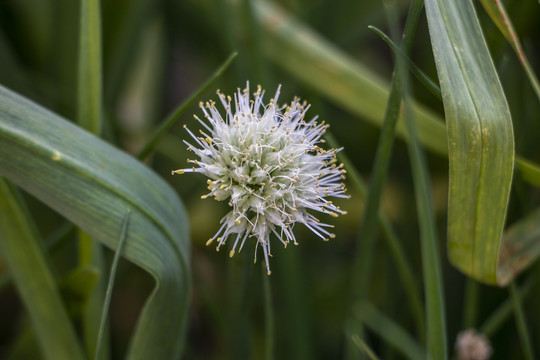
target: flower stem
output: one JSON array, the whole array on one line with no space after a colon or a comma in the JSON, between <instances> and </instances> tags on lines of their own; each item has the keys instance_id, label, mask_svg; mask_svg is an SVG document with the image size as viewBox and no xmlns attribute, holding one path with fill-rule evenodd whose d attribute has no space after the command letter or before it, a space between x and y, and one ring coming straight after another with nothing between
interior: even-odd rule
<instances>
[{"instance_id":1,"label":"flower stem","mask_svg":"<svg viewBox=\"0 0 540 360\"><path fill-rule=\"evenodd\" d=\"M263 265L261 273L263 278L264 295L265 317L265 351L264 360L273 360L274 358L273 352L274 348L274 315L272 297L270 280L270 276L266 274L266 269L263 263Z\"/></svg>"}]
</instances>

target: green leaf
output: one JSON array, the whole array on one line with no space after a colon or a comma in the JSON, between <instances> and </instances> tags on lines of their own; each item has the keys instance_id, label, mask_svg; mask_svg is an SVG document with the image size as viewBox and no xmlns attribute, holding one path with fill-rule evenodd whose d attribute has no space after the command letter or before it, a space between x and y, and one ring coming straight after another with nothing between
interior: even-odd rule
<instances>
[{"instance_id":1,"label":"green leaf","mask_svg":"<svg viewBox=\"0 0 540 360\"><path fill-rule=\"evenodd\" d=\"M514 161L514 142L511 118L505 97L481 31L472 3L468 0L457 2L437 0L426 0L426 9L429 28L444 104L448 134L449 158L450 163L448 213L448 252L450 261L463 272L481 281L493 284L497 283L497 271L499 251L509 197Z\"/></svg>"},{"instance_id":2,"label":"green leaf","mask_svg":"<svg viewBox=\"0 0 540 360\"><path fill-rule=\"evenodd\" d=\"M117 247L124 217L131 208L129 233L123 253L125 257L150 273L156 279L156 286L146 303L138 321L128 354L129 359L178 358L182 348L188 304L190 282L188 225L185 211L175 192L158 176L140 162L56 115L0 86L0 173L48 205L83 229L96 239L113 249Z\"/></svg>"},{"instance_id":3,"label":"green leaf","mask_svg":"<svg viewBox=\"0 0 540 360\"><path fill-rule=\"evenodd\" d=\"M29 215L23 207L22 202L15 189L4 180L0 178L0 250L4 259L9 267L19 293L28 312L45 359L53 360L58 359L84 359L83 353L63 303L53 275L46 258L46 253L41 246L39 238Z\"/></svg>"},{"instance_id":4,"label":"green leaf","mask_svg":"<svg viewBox=\"0 0 540 360\"><path fill-rule=\"evenodd\" d=\"M103 351L104 341L104 337L111 298L115 280L117 268L127 236L127 232L131 211L128 209L123 222L120 238L111 267L107 287L107 289L102 309L98 335L97 336L95 355L94 360L100 359L100 355Z\"/></svg>"}]
</instances>

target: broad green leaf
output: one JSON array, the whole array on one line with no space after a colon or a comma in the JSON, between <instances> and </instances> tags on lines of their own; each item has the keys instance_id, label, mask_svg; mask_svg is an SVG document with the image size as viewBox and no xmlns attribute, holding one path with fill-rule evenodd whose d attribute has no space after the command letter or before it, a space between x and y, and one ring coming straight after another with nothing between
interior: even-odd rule
<instances>
[{"instance_id":1,"label":"broad green leaf","mask_svg":"<svg viewBox=\"0 0 540 360\"><path fill-rule=\"evenodd\" d=\"M448 216L448 251L450 260L455 266L468 275L486 283L504 285L508 283L515 274L520 272L538 253L540 244L535 236L536 227L519 224L515 226L530 237L503 236L503 232L514 163L514 142L510 112L478 22L471 0L461 0L457 2L437 0L427 0L426 8L429 27L444 103L448 134L450 173ZM520 250L528 246L529 253L523 254Z\"/></svg>"},{"instance_id":2,"label":"broad green leaf","mask_svg":"<svg viewBox=\"0 0 540 360\"><path fill-rule=\"evenodd\" d=\"M156 286L146 303L138 321L127 356L131 359L173 359L179 357L183 343L190 285L188 224L185 211L175 192L156 174L135 159L43 108L0 86L0 174L26 190L83 229L93 237L112 249L117 248L123 220L127 211L131 209L130 223L123 254L126 258L149 272L156 279Z\"/></svg>"},{"instance_id":3,"label":"broad green leaf","mask_svg":"<svg viewBox=\"0 0 540 360\"><path fill-rule=\"evenodd\" d=\"M458 3L436 0L427 0L426 9L433 50L443 97L448 134L449 158L450 163L448 213L448 255L451 262L465 273L484 282L495 283L498 252L504 226L512 176L514 157L514 145L511 118L506 101L471 2L467 0Z\"/></svg>"},{"instance_id":4,"label":"broad green leaf","mask_svg":"<svg viewBox=\"0 0 540 360\"><path fill-rule=\"evenodd\" d=\"M49 360L62 359L84 359L83 353L73 327L70 321L52 272L50 268L36 231L29 215L23 207L22 202L15 189L4 180L0 178L0 250L4 259L9 267L18 291L30 317L39 344L43 352L44 358Z\"/></svg>"}]
</instances>

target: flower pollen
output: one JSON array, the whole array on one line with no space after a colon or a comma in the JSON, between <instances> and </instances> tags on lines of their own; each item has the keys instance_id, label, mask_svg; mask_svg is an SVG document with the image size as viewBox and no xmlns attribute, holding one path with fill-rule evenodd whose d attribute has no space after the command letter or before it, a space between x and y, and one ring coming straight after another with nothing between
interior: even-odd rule
<instances>
[{"instance_id":1,"label":"flower pollen","mask_svg":"<svg viewBox=\"0 0 540 360\"><path fill-rule=\"evenodd\" d=\"M270 235L274 234L285 247L291 242L298 245L292 230L296 222L301 223L319 237L326 241L336 236L328 230L334 226L319 221L309 210L325 213L334 217L347 213L325 198L331 197L348 198L343 182L345 171L342 164L338 164L335 154L342 149L325 150L317 145L325 142L321 138L329 125L317 122L317 117L306 122L305 115L310 106L296 98L286 107L280 108L277 104L280 88L267 105L263 104L264 91L259 87L250 99L249 82L246 89L237 91L233 98L217 93L226 113L224 119L212 100L200 105L206 121L194 116L203 128L197 135L184 126L194 143L185 142L189 151L193 151L199 160L187 160L193 167L171 171L172 174L201 173L208 177L207 183L209 192L200 198L212 198L218 201L227 201L232 210L220 220L221 226L215 235L207 241L206 246L217 241L217 251L229 240L234 242L228 256L233 257L238 249L239 253L248 238L256 238L255 259L256 263L258 246L262 246L267 272L270 276L269 256L271 257Z\"/></svg>"}]
</instances>

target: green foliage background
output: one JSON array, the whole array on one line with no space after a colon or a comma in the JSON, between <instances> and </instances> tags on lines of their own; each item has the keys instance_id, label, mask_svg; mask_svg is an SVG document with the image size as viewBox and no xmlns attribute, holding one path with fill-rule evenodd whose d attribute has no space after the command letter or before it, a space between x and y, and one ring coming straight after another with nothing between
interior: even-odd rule
<instances>
[{"instance_id":1,"label":"green foliage background","mask_svg":"<svg viewBox=\"0 0 540 360\"><path fill-rule=\"evenodd\" d=\"M119 246L121 255L99 358L268 359L324 359L374 357L385 359L452 358L457 334L470 327L486 334L493 345L493 359L531 359L540 352L539 267L533 263L539 251L540 149L538 145L540 93L534 73L540 73L538 39L539 5L532 1L454 1L402 1L123 0L107 1L25 0L0 3L0 139L0 299L0 359L94 359L109 270ZM333 221L337 237L326 244L298 225L295 229L300 246L284 249L274 245L270 278L253 261L254 242L233 258L203 245L217 230L228 205L200 199L207 180L195 174L171 177L170 170L185 167L188 156L182 123L198 128L191 114L201 115L196 103L216 98L215 89L227 95L247 84L261 84L269 99L280 83L284 103L298 95L312 105L307 115L318 116L331 125L328 146L341 147L351 199L338 202L349 214ZM369 25L389 35L408 57L397 56ZM429 85L408 73L415 66L434 82ZM151 138L165 119L178 122L155 138ZM238 53L228 68L211 77L234 50ZM141 162L135 158L146 143L153 152Z\"/></svg>"}]
</instances>

